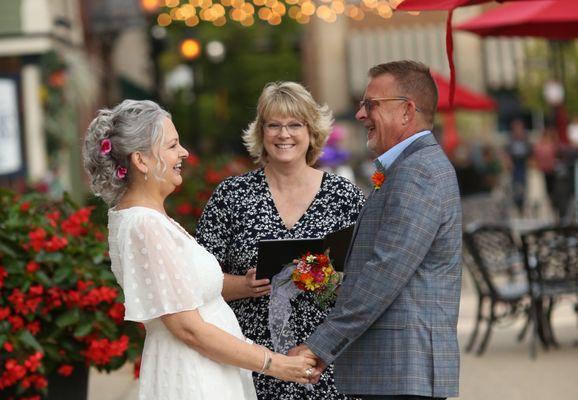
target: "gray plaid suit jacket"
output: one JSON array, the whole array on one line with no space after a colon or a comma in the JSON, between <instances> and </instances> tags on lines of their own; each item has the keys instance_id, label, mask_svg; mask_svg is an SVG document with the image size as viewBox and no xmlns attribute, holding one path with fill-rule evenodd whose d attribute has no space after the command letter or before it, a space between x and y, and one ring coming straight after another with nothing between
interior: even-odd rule
<instances>
[{"instance_id":1,"label":"gray plaid suit jacket","mask_svg":"<svg viewBox=\"0 0 578 400\"><path fill-rule=\"evenodd\" d=\"M335 380L338 389L345 394L370 395L411 395L441 397L458 397L459 377L459 350L456 331L461 287L461 208L455 171L433 136L428 134L418 139L405 149L386 172L387 178L380 190L372 192L359 216L345 266L346 277L333 310L306 342L313 352L326 362L335 364Z\"/></svg>"}]
</instances>

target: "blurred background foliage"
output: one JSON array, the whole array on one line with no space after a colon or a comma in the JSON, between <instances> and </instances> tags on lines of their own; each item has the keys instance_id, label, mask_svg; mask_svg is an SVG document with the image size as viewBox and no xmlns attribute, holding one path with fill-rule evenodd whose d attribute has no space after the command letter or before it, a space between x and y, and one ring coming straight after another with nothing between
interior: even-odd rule
<instances>
[{"instance_id":1,"label":"blurred background foliage","mask_svg":"<svg viewBox=\"0 0 578 400\"><path fill-rule=\"evenodd\" d=\"M301 81L301 46L303 27L293 20L284 20L279 26L272 26L265 22L257 22L250 27L228 24L218 27L208 24L202 24L192 29L183 24L175 24L165 31L166 36L156 40L151 47L156 50L155 58L160 90L157 94L159 103L170 112L183 144L191 153L183 172L183 185L166 200L167 212L192 233L203 208L217 184L229 176L241 174L256 167L248 158L241 139L242 132L255 117L257 100L264 86L269 82L279 80ZM188 38L196 39L201 45L200 56L192 60L187 60L180 50L181 43ZM171 74L184 68L193 74L192 86L187 81L180 87L175 88L168 84ZM96 207L93 218L104 223L106 219L106 205L99 199L89 196L87 203ZM206 50L207 43L218 41L223 45L225 51L223 59L211 58ZM153 30L157 20L150 19L149 28ZM139 95L133 91L130 96L125 93L123 97Z\"/></svg>"},{"instance_id":2,"label":"blurred background foliage","mask_svg":"<svg viewBox=\"0 0 578 400\"><path fill-rule=\"evenodd\" d=\"M271 26L265 22L257 23L250 27L246 27L235 24L228 24L218 27L207 24L202 24L192 29L182 24L175 24L168 29L159 58L158 66L161 75L166 75L183 63L193 69L193 89L183 88L170 95L166 93L162 94L162 101L173 116L173 120L185 144L200 155L227 152L244 153L240 137L242 131L254 117L256 103L265 83L277 80L301 80L300 45L302 33L302 27L291 19L283 22L278 26ZM191 61L184 60L179 51L179 46L183 39L193 37L201 43L202 52L199 57ZM205 46L212 41L221 42L225 49L224 60L210 59L205 50Z\"/></svg>"},{"instance_id":3,"label":"blurred background foliage","mask_svg":"<svg viewBox=\"0 0 578 400\"><path fill-rule=\"evenodd\" d=\"M578 49L572 41L531 41L525 47L528 63L527 76L519 81L519 93L522 104L529 109L539 110L547 114L551 110L543 94L544 86L547 81L554 79L561 82L565 91L564 102L568 115L578 115Z\"/></svg>"}]
</instances>

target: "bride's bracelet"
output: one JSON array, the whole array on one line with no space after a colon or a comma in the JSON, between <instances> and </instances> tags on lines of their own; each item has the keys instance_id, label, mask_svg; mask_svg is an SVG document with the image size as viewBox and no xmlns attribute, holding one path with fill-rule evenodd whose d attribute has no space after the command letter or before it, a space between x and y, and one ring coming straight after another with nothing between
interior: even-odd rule
<instances>
[{"instance_id":1,"label":"bride's bracelet","mask_svg":"<svg viewBox=\"0 0 578 400\"><path fill-rule=\"evenodd\" d=\"M262 374L270 368L272 360L272 358L269 351L265 348L263 348L264 354L263 366L259 372L260 373Z\"/></svg>"},{"instance_id":2,"label":"bride's bracelet","mask_svg":"<svg viewBox=\"0 0 578 400\"><path fill-rule=\"evenodd\" d=\"M244 341L249 344L251 345L255 345L262 348L264 353L263 365L260 371L257 371L262 374L270 368L272 360L272 357L269 351L266 347L256 345L253 340L250 339L245 337Z\"/></svg>"}]
</instances>

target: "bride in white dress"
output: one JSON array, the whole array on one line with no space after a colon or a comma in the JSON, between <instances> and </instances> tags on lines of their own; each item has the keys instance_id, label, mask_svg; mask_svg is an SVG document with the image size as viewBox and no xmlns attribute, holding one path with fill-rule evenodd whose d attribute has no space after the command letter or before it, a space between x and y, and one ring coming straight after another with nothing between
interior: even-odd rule
<instances>
[{"instance_id":1,"label":"bride in white dress","mask_svg":"<svg viewBox=\"0 0 578 400\"><path fill-rule=\"evenodd\" d=\"M164 200L182 182L181 169L188 152L179 144L179 138L169 115L154 102L126 100L111 110L101 110L88 129L83 148L84 163L90 178L92 190L112 207L109 211L109 241L112 270L125 295L125 319L144 323L146 331L139 386L139 400L191 400L195 399L244 400L257 399L250 371L265 373L280 379L309 383L316 361L306 357L290 357L274 353L244 338L234 314L222 297L223 274L216 259L195 241L193 237L164 212Z\"/></svg>"}]
</instances>

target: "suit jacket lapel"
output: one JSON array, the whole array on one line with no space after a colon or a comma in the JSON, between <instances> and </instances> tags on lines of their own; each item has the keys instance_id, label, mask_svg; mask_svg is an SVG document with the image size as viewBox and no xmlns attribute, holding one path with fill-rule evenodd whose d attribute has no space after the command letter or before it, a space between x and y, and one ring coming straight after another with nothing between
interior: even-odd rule
<instances>
[{"instance_id":1,"label":"suit jacket lapel","mask_svg":"<svg viewBox=\"0 0 578 400\"><path fill-rule=\"evenodd\" d=\"M345 266L346 266L358 231L359 227L359 222L367 208L363 206L358 216L356 225L352 234L351 240L345 260ZM373 163L377 171L382 172L386 177L386 170L377 158ZM373 188L366 200L366 203L370 201L377 191L377 189Z\"/></svg>"},{"instance_id":2,"label":"suit jacket lapel","mask_svg":"<svg viewBox=\"0 0 578 400\"><path fill-rule=\"evenodd\" d=\"M391 174L397 165L411 154L425 147L436 145L439 145L433 134L429 134L419 138L410 144L391 165L386 171L382 165L377 159L375 162L376 169L384 173L386 177ZM345 266L348 266L349 257L353 248L362 217L367 207L363 207L358 217L356 225L353 232L351 241L345 260ZM376 192L375 188L366 199L366 204L369 202Z\"/></svg>"}]
</instances>

